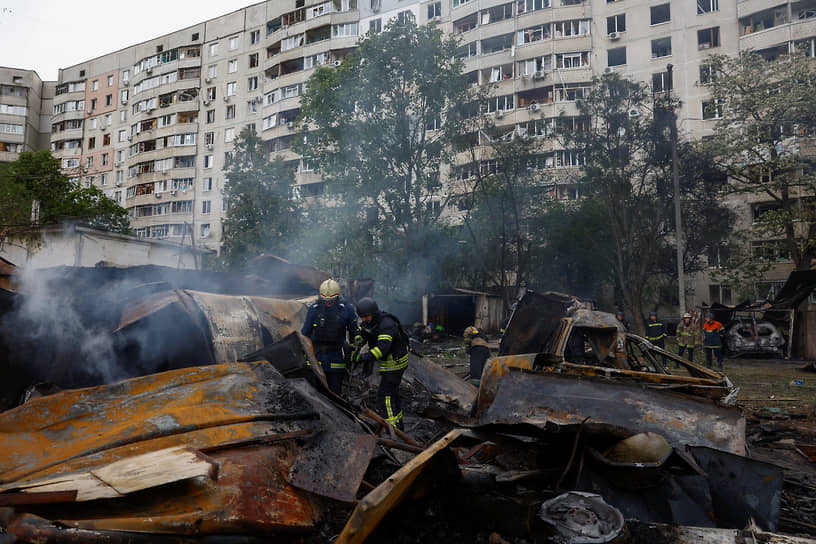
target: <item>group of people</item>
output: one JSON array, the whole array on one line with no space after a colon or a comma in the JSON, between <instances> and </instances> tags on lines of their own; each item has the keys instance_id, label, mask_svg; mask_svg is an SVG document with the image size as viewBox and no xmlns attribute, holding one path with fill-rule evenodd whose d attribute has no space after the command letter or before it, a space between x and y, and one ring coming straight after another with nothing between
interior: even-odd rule
<instances>
[{"instance_id":1,"label":"group of people","mask_svg":"<svg viewBox=\"0 0 816 544\"><path fill-rule=\"evenodd\" d=\"M678 355L682 357L686 354L687 360L694 361L694 350L701 345L705 354L707 367L712 369L715 359L719 370L723 369L722 341L723 325L714 319L714 315L710 311L705 313L703 326L697 324L690 313L684 313L681 320L676 329L676 341L678 348ZM650 312L646 328L645 338L660 349L665 349L665 339L668 335L664 324L659 320L656 312ZM628 323L625 319L623 313L618 311L616 317L628 331Z\"/></svg>"},{"instance_id":2,"label":"group of people","mask_svg":"<svg viewBox=\"0 0 816 544\"><path fill-rule=\"evenodd\" d=\"M317 361L321 364L329 389L338 396L342 395L342 386L349 364L362 367L363 373L370 374L376 361L379 366L380 381L377 393L377 412L391 425L403 430L403 415L399 391L399 385L408 363L408 337L397 318L389 313L380 310L376 302L370 298L364 298L358 301L356 308L342 301L338 282L329 278L320 285L318 301L310 306L301 333L311 340ZM354 342L352 351L349 339ZM362 350L366 344L369 350Z\"/></svg>"}]
</instances>

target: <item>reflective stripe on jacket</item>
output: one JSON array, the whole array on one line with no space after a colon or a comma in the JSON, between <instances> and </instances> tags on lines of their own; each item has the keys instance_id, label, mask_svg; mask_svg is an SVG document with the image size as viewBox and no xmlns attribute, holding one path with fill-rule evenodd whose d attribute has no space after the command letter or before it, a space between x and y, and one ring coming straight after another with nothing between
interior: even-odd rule
<instances>
[{"instance_id":1,"label":"reflective stripe on jacket","mask_svg":"<svg viewBox=\"0 0 816 544\"><path fill-rule=\"evenodd\" d=\"M646 339L653 342L661 339L667 336L664 326L661 322L649 322L647 326Z\"/></svg>"}]
</instances>

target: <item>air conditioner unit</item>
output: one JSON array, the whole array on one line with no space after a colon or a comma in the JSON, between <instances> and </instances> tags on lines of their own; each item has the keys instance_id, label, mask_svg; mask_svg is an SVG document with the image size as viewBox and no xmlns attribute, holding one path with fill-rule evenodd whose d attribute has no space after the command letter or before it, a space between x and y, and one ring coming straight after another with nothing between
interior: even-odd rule
<instances>
[{"instance_id":1,"label":"air conditioner unit","mask_svg":"<svg viewBox=\"0 0 816 544\"><path fill-rule=\"evenodd\" d=\"M608 39L612 41L616 41L620 39L620 33L616 31L615 31L608 33Z\"/></svg>"},{"instance_id":2,"label":"air conditioner unit","mask_svg":"<svg viewBox=\"0 0 816 544\"><path fill-rule=\"evenodd\" d=\"M496 119L501 119L504 117L504 113L503 110L497 110L494 115Z\"/></svg>"},{"instance_id":3,"label":"air conditioner unit","mask_svg":"<svg viewBox=\"0 0 816 544\"><path fill-rule=\"evenodd\" d=\"M119 167L121 164L121 162L119 161L115 161L114 163L114 167Z\"/></svg>"},{"instance_id":4,"label":"air conditioner unit","mask_svg":"<svg viewBox=\"0 0 816 544\"><path fill-rule=\"evenodd\" d=\"M117 180L116 182L115 180L115 186L119 187L120 185L121 187L122 182Z\"/></svg>"},{"instance_id":5,"label":"air conditioner unit","mask_svg":"<svg viewBox=\"0 0 816 544\"><path fill-rule=\"evenodd\" d=\"M93 110L91 109L87 110L86 111L87 115L91 115L93 112Z\"/></svg>"},{"instance_id":6,"label":"air conditioner unit","mask_svg":"<svg viewBox=\"0 0 816 544\"><path fill-rule=\"evenodd\" d=\"M121 101L122 105L126 105L128 102L128 100L126 99L122 99Z\"/></svg>"},{"instance_id":7,"label":"air conditioner unit","mask_svg":"<svg viewBox=\"0 0 816 544\"><path fill-rule=\"evenodd\" d=\"M293 130L295 126L294 123L295 122L290 121L286 123L287 128L291 130Z\"/></svg>"},{"instance_id":8,"label":"air conditioner unit","mask_svg":"<svg viewBox=\"0 0 816 544\"><path fill-rule=\"evenodd\" d=\"M540 106L536 103L531 103L528 107L529 111L532 112L536 112L539 110Z\"/></svg>"},{"instance_id":9,"label":"air conditioner unit","mask_svg":"<svg viewBox=\"0 0 816 544\"><path fill-rule=\"evenodd\" d=\"M205 99L204 98L203 103L205 106L210 104L210 100L209 99Z\"/></svg>"},{"instance_id":10,"label":"air conditioner unit","mask_svg":"<svg viewBox=\"0 0 816 544\"><path fill-rule=\"evenodd\" d=\"M147 75L148 74L152 74L153 69L152 67L148 67L146 70Z\"/></svg>"},{"instance_id":11,"label":"air conditioner unit","mask_svg":"<svg viewBox=\"0 0 816 544\"><path fill-rule=\"evenodd\" d=\"M335 60L333 64L336 68L337 67L341 66L342 62L341 60Z\"/></svg>"},{"instance_id":12,"label":"air conditioner unit","mask_svg":"<svg viewBox=\"0 0 816 544\"><path fill-rule=\"evenodd\" d=\"M210 83L212 79L211 77L206 77L205 80L206 83Z\"/></svg>"},{"instance_id":13,"label":"air conditioner unit","mask_svg":"<svg viewBox=\"0 0 816 544\"><path fill-rule=\"evenodd\" d=\"M173 196L175 196L177 192L174 188L173 190L170 190L170 194Z\"/></svg>"},{"instance_id":14,"label":"air conditioner unit","mask_svg":"<svg viewBox=\"0 0 816 544\"><path fill-rule=\"evenodd\" d=\"M608 66L604 68L603 73L609 75L607 74L611 74L615 71L614 70L612 67Z\"/></svg>"},{"instance_id":15,"label":"air conditioner unit","mask_svg":"<svg viewBox=\"0 0 816 544\"><path fill-rule=\"evenodd\" d=\"M212 150L213 148L213 144L206 144L206 149L208 150Z\"/></svg>"},{"instance_id":16,"label":"air conditioner unit","mask_svg":"<svg viewBox=\"0 0 816 544\"><path fill-rule=\"evenodd\" d=\"M224 96L223 98L224 102L229 102L229 96Z\"/></svg>"},{"instance_id":17,"label":"air conditioner unit","mask_svg":"<svg viewBox=\"0 0 816 544\"><path fill-rule=\"evenodd\" d=\"M254 101L257 103L261 103L263 102L263 98L262 96L258 96L254 98Z\"/></svg>"},{"instance_id":18,"label":"air conditioner unit","mask_svg":"<svg viewBox=\"0 0 816 544\"><path fill-rule=\"evenodd\" d=\"M128 142L132 141L132 135L127 135L126 139L127 139Z\"/></svg>"},{"instance_id":19,"label":"air conditioner unit","mask_svg":"<svg viewBox=\"0 0 816 544\"><path fill-rule=\"evenodd\" d=\"M164 169L161 171L162 175L168 175L168 169Z\"/></svg>"},{"instance_id":20,"label":"air conditioner unit","mask_svg":"<svg viewBox=\"0 0 816 544\"><path fill-rule=\"evenodd\" d=\"M535 71L532 76L534 80L538 80L543 79L546 77L546 72L542 71Z\"/></svg>"},{"instance_id":21,"label":"air conditioner unit","mask_svg":"<svg viewBox=\"0 0 816 544\"><path fill-rule=\"evenodd\" d=\"M146 111L147 113L151 113L154 109L154 107L148 107Z\"/></svg>"},{"instance_id":22,"label":"air conditioner unit","mask_svg":"<svg viewBox=\"0 0 816 544\"><path fill-rule=\"evenodd\" d=\"M129 86L130 82L129 80L122 80L122 85L125 87Z\"/></svg>"},{"instance_id":23,"label":"air conditioner unit","mask_svg":"<svg viewBox=\"0 0 816 544\"><path fill-rule=\"evenodd\" d=\"M155 199L156 198L161 198L161 196L162 196L160 192L154 192Z\"/></svg>"}]
</instances>

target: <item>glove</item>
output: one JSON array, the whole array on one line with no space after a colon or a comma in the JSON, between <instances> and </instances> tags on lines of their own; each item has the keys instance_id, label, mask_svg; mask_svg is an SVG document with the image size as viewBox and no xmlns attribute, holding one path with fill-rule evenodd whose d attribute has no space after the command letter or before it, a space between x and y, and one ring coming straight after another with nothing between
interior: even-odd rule
<instances>
[{"instance_id":1,"label":"glove","mask_svg":"<svg viewBox=\"0 0 816 544\"><path fill-rule=\"evenodd\" d=\"M357 334L354 339L354 343L355 349L359 351L363 346L365 343L365 341L362 336L358 334L358 336Z\"/></svg>"},{"instance_id":2,"label":"glove","mask_svg":"<svg viewBox=\"0 0 816 544\"><path fill-rule=\"evenodd\" d=\"M362 373L365 377L371 375L373 368L374 357L368 352L365 353L358 356L357 362L362 365Z\"/></svg>"}]
</instances>

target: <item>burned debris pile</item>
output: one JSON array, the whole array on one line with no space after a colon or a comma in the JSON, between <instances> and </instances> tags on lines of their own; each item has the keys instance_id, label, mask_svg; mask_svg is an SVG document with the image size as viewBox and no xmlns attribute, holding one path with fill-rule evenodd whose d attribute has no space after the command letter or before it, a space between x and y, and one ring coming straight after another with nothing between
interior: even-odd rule
<instances>
[{"instance_id":1,"label":"burned debris pile","mask_svg":"<svg viewBox=\"0 0 816 544\"><path fill-rule=\"evenodd\" d=\"M127 271L66 271L87 293L53 289L58 274L38 283L51 298L32 307L25 290L2 292L2 363L11 379L2 387L7 410L0 414L0 542L310 542L365 543L473 542L498 544L589 542L733 542L804 543L816 530L812 525L814 477L811 465L801 469L775 452L784 451L812 464L812 447L789 430L754 420L746 439L746 421L728 377L684 360L626 332L612 317L569 295L529 293L518 303L496 357L488 361L478 389L425 356L412 354L401 387L407 419L404 433L374 414L372 379L351 370L345 398L329 390L309 340L298 333L306 312L303 302L240 289L236 279L229 293L181 278L152 281L128 280ZM31 309L50 309L45 326L71 316L110 346L93 363L110 356L108 372L87 372L89 346L41 326L18 335L19 318L32 328L39 314ZM19 388L37 382L53 382L31 389L19 405Z\"/></svg>"}]
</instances>

